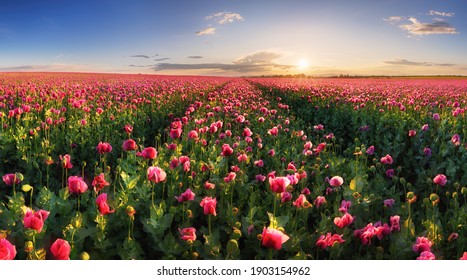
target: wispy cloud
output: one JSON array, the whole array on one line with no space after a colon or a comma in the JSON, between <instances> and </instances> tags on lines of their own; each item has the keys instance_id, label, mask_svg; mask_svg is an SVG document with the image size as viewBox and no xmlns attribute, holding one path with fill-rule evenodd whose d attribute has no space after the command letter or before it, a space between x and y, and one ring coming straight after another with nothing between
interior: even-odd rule
<instances>
[{"instance_id":1,"label":"wispy cloud","mask_svg":"<svg viewBox=\"0 0 467 280\"><path fill-rule=\"evenodd\" d=\"M408 19L411 23L400 25L400 28L409 32L410 34L419 36L420 35L444 34L458 34L455 28L447 22L443 21L436 21L432 23L425 23L419 22L416 18L412 17Z\"/></svg>"},{"instance_id":2,"label":"wispy cloud","mask_svg":"<svg viewBox=\"0 0 467 280\"><path fill-rule=\"evenodd\" d=\"M395 24L405 19L403 18L405 17L397 16L391 16L387 18L383 18L383 20L388 22L392 24Z\"/></svg>"},{"instance_id":3,"label":"wispy cloud","mask_svg":"<svg viewBox=\"0 0 467 280\"><path fill-rule=\"evenodd\" d=\"M450 17L452 17L456 14L448 12L443 12L432 10L430 11L429 11L428 15L435 16Z\"/></svg>"},{"instance_id":4,"label":"wispy cloud","mask_svg":"<svg viewBox=\"0 0 467 280\"><path fill-rule=\"evenodd\" d=\"M206 28L202 30L196 32L195 34L199 36L206 35L214 35L216 30L217 29L213 27L209 27L207 28Z\"/></svg>"},{"instance_id":5,"label":"wispy cloud","mask_svg":"<svg viewBox=\"0 0 467 280\"><path fill-rule=\"evenodd\" d=\"M163 61L171 59L167 57L163 57L165 58L159 58L153 60L155 61Z\"/></svg>"},{"instance_id":6,"label":"wispy cloud","mask_svg":"<svg viewBox=\"0 0 467 280\"><path fill-rule=\"evenodd\" d=\"M393 59L395 60L388 61L384 61L385 64L397 65L414 66L434 66L449 67L456 66L456 64L446 63L442 63L422 62L412 61L405 59Z\"/></svg>"},{"instance_id":7,"label":"wispy cloud","mask_svg":"<svg viewBox=\"0 0 467 280\"><path fill-rule=\"evenodd\" d=\"M155 66L151 64L152 65L137 65L131 64L127 66L132 67L138 67L145 68L151 67Z\"/></svg>"},{"instance_id":8,"label":"wispy cloud","mask_svg":"<svg viewBox=\"0 0 467 280\"><path fill-rule=\"evenodd\" d=\"M219 12L217 13L216 13L206 17L206 19L210 20L213 19L218 23L221 24L232 23L236 21L243 21L244 19L241 15L237 13L225 12Z\"/></svg>"},{"instance_id":9,"label":"wispy cloud","mask_svg":"<svg viewBox=\"0 0 467 280\"><path fill-rule=\"evenodd\" d=\"M230 63L198 63L190 64L168 63L159 63L154 68L155 71L175 70L213 70L244 74L246 73L251 74L266 73L283 72L297 67L294 66L280 64L274 61L285 56L289 53L278 51L267 50L263 51L259 51L242 57Z\"/></svg>"},{"instance_id":10,"label":"wispy cloud","mask_svg":"<svg viewBox=\"0 0 467 280\"><path fill-rule=\"evenodd\" d=\"M144 58L149 59L150 57L151 56L140 54L136 54L138 55L132 55L129 57Z\"/></svg>"},{"instance_id":11,"label":"wispy cloud","mask_svg":"<svg viewBox=\"0 0 467 280\"><path fill-rule=\"evenodd\" d=\"M200 56L189 56L186 58L195 59L200 59L204 57Z\"/></svg>"},{"instance_id":12,"label":"wispy cloud","mask_svg":"<svg viewBox=\"0 0 467 280\"><path fill-rule=\"evenodd\" d=\"M245 64L257 65L270 63L277 59L284 57L287 53L279 51L263 50L265 51L260 51L250 54L249 54L234 61L235 64L242 64L247 65Z\"/></svg>"},{"instance_id":13,"label":"wispy cloud","mask_svg":"<svg viewBox=\"0 0 467 280\"><path fill-rule=\"evenodd\" d=\"M57 63L52 64L32 65L11 66L5 67L0 67L0 72L9 72L7 71L16 72L40 71L59 72L70 72L87 71L91 70L89 65L69 64Z\"/></svg>"}]
</instances>

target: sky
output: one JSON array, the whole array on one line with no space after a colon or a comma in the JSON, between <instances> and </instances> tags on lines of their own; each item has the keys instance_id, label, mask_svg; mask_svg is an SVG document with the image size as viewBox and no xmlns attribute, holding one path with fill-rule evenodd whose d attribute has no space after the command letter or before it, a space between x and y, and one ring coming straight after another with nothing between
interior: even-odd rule
<instances>
[{"instance_id":1,"label":"sky","mask_svg":"<svg viewBox=\"0 0 467 280\"><path fill-rule=\"evenodd\" d=\"M133 73L192 75L243 76L255 75L300 74L323 76L344 74L353 75L467 75L467 7L464 0L274 0L85 0L76 1L54 0L6 0L0 2L0 72L21 71Z\"/></svg>"}]
</instances>

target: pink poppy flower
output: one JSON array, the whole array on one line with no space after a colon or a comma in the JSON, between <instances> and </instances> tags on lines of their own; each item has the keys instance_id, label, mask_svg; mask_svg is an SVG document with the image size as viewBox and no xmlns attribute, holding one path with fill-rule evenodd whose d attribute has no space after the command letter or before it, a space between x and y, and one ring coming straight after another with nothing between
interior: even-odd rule
<instances>
[{"instance_id":1,"label":"pink poppy flower","mask_svg":"<svg viewBox=\"0 0 467 280\"><path fill-rule=\"evenodd\" d=\"M70 193L77 194L81 194L85 192L88 188L87 184L84 181L81 177L75 176L70 176L68 179L68 186Z\"/></svg>"},{"instance_id":2,"label":"pink poppy flower","mask_svg":"<svg viewBox=\"0 0 467 280\"><path fill-rule=\"evenodd\" d=\"M268 132L267 132L269 135L276 136L278 135L278 129L276 126L268 130Z\"/></svg>"},{"instance_id":3,"label":"pink poppy flower","mask_svg":"<svg viewBox=\"0 0 467 280\"><path fill-rule=\"evenodd\" d=\"M101 155L106 153L110 153L112 151L112 147L109 143L103 142L99 142L99 143L96 148L97 152Z\"/></svg>"},{"instance_id":4,"label":"pink poppy flower","mask_svg":"<svg viewBox=\"0 0 467 280\"><path fill-rule=\"evenodd\" d=\"M343 178L339 176L335 176L330 179L329 180L329 184L333 187L338 187L342 185L343 183Z\"/></svg>"},{"instance_id":5,"label":"pink poppy flower","mask_svg":"<svg viewBox=\"0 0 467 280\"><path fill-rule=\"evenodd\" d=\"M195 196L195 193L189 188L179 196L175 196L176 200L180 203L187 201L191 201L194 200Z\"/></svg>"},{"instance_id":6,"label":"pink poppy flower","mask_svg":"<svg viewBox=\"0 0 467 280\"><path fill-rule=\"evenodd\" d=\"M318 239L315 244L316 246L322 249L326 249L328 247L332 247L336 242L340 243L344 243L346 241L341 237L344 235L333 234L332 236L329 232L325 235L321 235Z\"/></svg>"},{"instance_id":7,"label":"pink poppy flower","mask_svg":"<svg viewBox=\"0 0 467 280\"><path fill-rule=\"evenodd\" d=\"M2 177L2 178L5 184L9 186L17 185L21 182L19 178L16 174L17 173L9 173L11 174L7 174L3 176Z\"/></svg>"},{"instance_id":8,"label":"pink poppy flower","mask_svg":"<svg viewBox=\"0 0 467 280\"><path fill-rule=\"evenodd\" d=\"M282 232L276 229L269 227L268 228L264 227L262 234L261 244L267 248L271 248L276 250L280 250L282 248L282 244L289 240L289 236L288 236Z\"/></svg>"},{"instance_id":9,"label":"pink poppy flower","mask_svg":"<svg viewBox=\"0 0 467 280\"><path fill-rule=\"evenodd\" d=\"M123 150L126 151L130 151L135 150L137 149L137 145L135 141L132 139L128 139L127 141L126 139L122 145Z\"/></svg>"},{"instance_id":10,"label":"pink poppy flower","mask_svg":"<svg viewBox=\"0 0 467 280\"><path fill-rule=\"evenodd\" d=\"M225 157L230 156L233 152L233 148L228 144L224 144L223 143L222 148L221 156Z\"/></svg>"},{"instance_id":11,"label":"pink poppy flower","mask_svg":"<svg viewBox=\"0 0 467 280\"><path fill-rule=\"evenodd\" d=\"M242 136L246 137L250 137L254 134L252 132L249 128L245 128L243 131Z\"/></svg>"},{"instance_id":12,"label":"pink poppy flower","mask_svg":"<svg viewBox=\"0 0 467 280\"><path fill-rule=\"evenodd\" d=\"M96 204L101 215L106 215L114 212L116 210L110 210L110 208L107 202L107 194L105 193L101 193L96 199Z\"/></svg>"},{"instance_id":13,"label":"pink poppy flower","mask_svg":"<svg viewBox=\"0 0 467 280\"><path fill-rule=\"evenodd\" d=\"M97 193L101 190L106 186L107 186L111 185L105 180L104 173L101 173L101 174L95 177L94 178L92 184L96 193Z\"/></svg>"},{"instance_id":14,"label":"pink poppy flower","mask_svg":"<svg viewBox=\"0 0 467 280\"><path fill-rule=\"evenodd\" d=\"M439 174L435 176L433 180L434 183L442 187L446 185L447 181L447 177L443 174Z\"/></svg>"},{"instance_id":15,"label":"pink poppy flower","mask_svg":"<svg viewBox=\"0 0 467 280\"><path fill-rule=\"evenodd\" d=\"M166 172L159 167L154 166L150 166L147 171L147 177L149 181L156 183L162 182L166 180Z\"/></svg>"},{"instance_id":16,"label":"pink poppy flower","mask_svg":"<svg viewBox=\"0 0 467 280\"><path fill-rule=\"evenodd\" d=\"M348 210L352 204L351 201L342 200L341 203L341 205L339 209L338 210L339 212L346 213L348 212Z\"/></svg>"},{"instance_id":17,"label":"pink poppy flower","mask_svg":"<svg viewBox=\"0 0 467 280\"><path fill-rule=\"evenodd\" d=\"M15 257L17 253L16 251L16 247L10 243L7 239L3 238L0 238L0 260L13 260Z\"/></svg>"},{"instance_id":18,"label":"pink poppy flower","mask_svg":"<svg viewBox=\"0 0 467 280\"><path fill-rule=\"evenodd\" d=\"M306 208L311 206L311 205L308 201L305 195L304 194L300 194L298 198L293 202L293 206L300 208L304 207Z\"/></svg>"},{"instance_id":19,"label":"pink poppy flower","mask_svg":"<svg viewBox=\"0 0 467 280\"><path fill-rule=\"evenodd\" d=\"M255 177L256 181L259 182L263 182L265 181L267 177L262 174L257 174Z\"/></svg>"},{"instance_id":20,"label":"pink poppy flower","mask_svg":"<svg viewBox=\"0 0 467 280\"><path fill-rule=\"evenodd\" d=\"M290 192L284 191L286 192L282 192L281 195L281 203L284 203L290 201L292 198L292 194Z\"/></svg>"},{"instance_id":21,"label":"pink poppy flower","mask_svg":"<svg viewBox=\"0 0 467 280\"><path fill-rule=\"evenodd\" d=\"M262 161L261 159L259 160L254 161L254 165L258 167L263 167L264 165L263 159Z\"/></svg>"},{"instance_id":22,"label":"pink poppy flower","mask_svg":"<svg viewBox=\"0 0 467 280\"><path fill-rule=\"evenodd\" d=\"M63 156L59 155L61 156L59 157L63 168L67 169L71 169L73 166L71 162L71 158L70 155L67 154Z\"/></svg>"},{"instance_id":23,"label":"pink poppy flower","mask_svg":"<svg viewBox=\"0 0 467 280\"><path fill-rule=\"evenodd\" d=\"M381 158L380 161L383 164L389 165L393 163L393 159L388 153L387 155Z\"/></svg>"},{"instance_id":24,"label":"pink poppy flower","mask_svg":"<svg viewBox=\"0 0 467 280\"><path fill-rule=\"evenodd\" d=\"M215 188L215 184L211 183L208 181L207 180L204 184L205 189L210 190L211 190Z\"/></svg>"},{"instance_id":25,"label":"pink poppy flower","mask_svg":"<svg viewBox=\"0 0 467 280\"><path fill-rule=\"evenodd\" d=\"M211 215L215 216L217 215L216 210L217 201L216 198L209 197L205 197L200 203L200 206L203 207L204 213L206 215Z\"/></svg>"},{"instance_id":26,"label":"pink poppy flower","mask_svg":"<svg viewBox=\"0 0 467 280\"><path fill-rule=\"evenodd\" d=\"M142 150L141 154L144 159L155 159L157 157L158 153L156 149L152 147L148 147Z\"/></svg>"},{"instance_id":27,"label":"pink poppy flower","mask_svg":"<svg viewBox=\"0 0 467 280\"><path fill-rule=\"evenodd\" d=\"M276 193L280 193L285 192L287 187L290 183L290 180L286 177L277 177L273 178L269 177L269 181L270 187L271 190Z\"/></svg>"},{"instance_id":28,"label":"pink poppy flower","mask_svg":"<svg viewBox=\"0 0 467 280\"><path fill-rule=\"evenodd\" d=\"M451 139L451 141L455 146L459 146L461 144L461 140L459 135L458 134L454 134Z\"/></svg>"},{"instance_id":29,"label":"pink poppy flower","mask_svg":"<svg viewBox=\"0 0 467 280\"><path fill-rule=\"evenodd\" d=\"M400 231L400 216L396 215L390 217L390 228L391 232L396 231Z\"/></svg>"},{"instance_id":30,"label":"pink poppy flower","mask_svg":"<svg viewBox=\"0 0 467 280\"><path fill-rule=\"evenodd\" d=\"M393 199L385 199L383 202L384 207L388 208L392 208L395 202L395 200Z\"/></svg>"},{"instance_id":31,"label":"pink poppy flower","mask_svg":"<svg viewBox=\"0 0 467 280\"><path fill-rule=\"evenodd\" d=\"M323 205L327 203L326 198L323 196L319 196L314 200L313 204L314 203L317 208L319 208Z\"/></svg>"},{"instance_id":32,"label":"pink poppy flower","mask_svg":"<svg viewBox=\"0 0 467 280\"><path fill-rule=\"evenodd\" d=\"M224 180L224 182L228 183L232 181L236 178L236 173L234 172L230 172L227 176L223 178Z\"/></svg>"},{"instance_id":33,"label":"pink poppy flower","mask_svg":"<svg viewBox=\"0 0 467 280\"><path fill-rule=\"evenodd\" d=\"M414 252L419 253L420 253L424 251L431 251L431 247L433 243L428 238L424 237L417 237L416 242L413 246L412 249Z\"/></svg>"},{"instance_id":34,"label":"pink poppy flower","mask_svg":"<svg viewBox=\"0 0 467 280\"><path fill-rule=\"evenodd\" d=\"M417 257L417 260L436 260L436 258L434 254L432 252L428 251L425 251L421 252L421 253L419 257Z\"/></svg>"},{"instance_id":35,"label":"pink poppy flower","mask_svg":"<svg viewBox=\"0 0 467 280\"><path fill-rule=\"evenodd\" d=\"M354 217L350 215L350 214L346 212L342 217L335 217L334 222L335 225L340 228L343 228L349 225L353 222L354 218Z\"/></svg>"},{"instance_id":36,"label":"pink poppy flower","mask_svg":"<svg viewBox=\"0 0 467 280\"><path fill-rule=\"evenodd\" d=\"M196 229L192 227L187 227L189 228L178 229L180 234L180 238L185 241L191 240L189 241L195 241L196 239Z\"/></svg>"},{"instance_id":37,"label":"pink poppy flower","mask_svg":"<svg viewBox=\"0 0 467 280\"><path fill-rule=\"evenodd\" d=\"M191 139L198 139L199 136L197 131L195 130L191 130L188 134L188 138Z\"/></svg>"},{"instance_id":38,"label":"pink poppy flower","mask_svg":"<svg viewBox=\"0 0 467 280\"><path fill-rule=\"evenodd\" d=\"M28 210L25 215L24 218L24 227L27 228L36 230L39 234L41 232L45 221L49 215L51 213L49 212L44 210L40 210L35 212Z\"/></svg>"},{"instance_id":39,"label":"pink poppy flower","mask_svg":"<svg viewBox=\"0 0 467 280\"><path fill-rule=\"evenodd\" d=\"M133 128L130 124L126 124L124 127L124 131L128 134L131 134L133 130Z\"/></svg>"},{"instance_id":40,"label":"pink poppy flower","mask_svg":"<svg viewBox=\"0 0 467 280\"><path fill-rule=\"evenodd\" d=\"M69 256L71 251L71 247L68 242L68 241L62 239L58 239L51 245L50 250L55 260L69 260Z\"/></svg>"}]
</instances>

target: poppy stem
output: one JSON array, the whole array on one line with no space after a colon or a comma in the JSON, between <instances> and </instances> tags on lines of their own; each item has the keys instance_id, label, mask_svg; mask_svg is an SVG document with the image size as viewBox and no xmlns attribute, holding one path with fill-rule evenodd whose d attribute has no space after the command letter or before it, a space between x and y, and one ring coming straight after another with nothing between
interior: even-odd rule
<instances>
[{"instance_id":1,"label":"poppy stem","mask_svg":"<svg viewBox=\"0 0 467 280\"><path fill-rule=\"evenodd\" d=\"M13 188L13 197L16 197L16 189L15 191L16 186L15 181L16 183L16 175L15 173L13 180L13 186L12 184Z\"/></svg>"},{"instance_id":2,"label":"poppy stem","mask_svg":"<svg viewBox=\"0 0 467 280\"><path fill-rule=\"evenodd\" d=\"M31 210L33 207L33 203L32 205L33 199L33 189L35 188L31 187L30 200L30 204Z\"/></svg>"},{"instance_id":3,"label":"poppy stem","mask_svg":"<svg viewBox=\"0 0 467 280\"><path fill-rule=\"evenodd\" d=\"M277 199L275 194L274 196L274 202L273 206L274 204L273 208L274 206L273 211L273 220L274 218L273 223L275 223L271 226L275 228L277 226L275 225L276 219L276 211Z\"/></svg>"},{"instance_id":4,"label":"poppy stem","mask_svg":"<svg viewBox=\"0 0 467 280\"><path fill-rule=\"evenodd\" d=\"M131 239L131 232L132 220L130 216L129 221L128 235L128 239Z\"/></svg>"},{"instance_id":5,"label":"poppy stem","mask_svg":"<svg viewBox=\"0 0 467 280\"><path fill-rule=\"evenodd\" d=\"M154 185L155 184L151 183L151 187L152 193L151 192L152 205L153 209L155 207L154 200Z\"/></svg>"},{"instance_id":6,"label":"poppy stem","mask_svg":"<svg viewBox=\"0 0 467 280\"><path fill-rule=\"evenodd\" d=\"M209 237L213 236L212 235L211 226L211 215L208 215L208 223L209 233Z\"/></svg>"}]
</instances>

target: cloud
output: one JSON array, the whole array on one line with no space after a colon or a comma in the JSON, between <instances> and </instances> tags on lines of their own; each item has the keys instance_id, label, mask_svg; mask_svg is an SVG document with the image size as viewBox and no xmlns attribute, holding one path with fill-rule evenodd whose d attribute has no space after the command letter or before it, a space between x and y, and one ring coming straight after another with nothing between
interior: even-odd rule
<instances>
[{"instance_id":1,"label":"cloud","mask_svg":"<svg viewBox=\"0 0 467 280\"><path fill-rule=\"evenodd\" d=\"M409 32L410 34L419 36L420 35L444 34L458 34L455 28L448 23L444 21L436 21L432 23L425 23L419 22L416 18L412 17L408 19L411 23L407 24L400 25L400 28Z\"/></svg>"},{"instance_id":2,"label":"cloud","mask_svg":"<svg viewBox=\"0 0 467 280\"><path fill-rule=\"evenodd\" d=\"M195 59L200 59L204 57L200 56L189 56L186 58Z\"/></svg>"},{"instance_id":3,"label":"cloud","mask_svg":"<svg viewBox=\"0 0 467 280\"><path fill-rule=\"evenodd\" d=\"M219 12L217 13L216 13L206 17L206 19L212 19L216 20L217 23L221 24L232 23L236 21L243 21L244 19L241 15L237 13L225 12Z\"/></svg>"},{"instance_id":4,"label":"cloud","mask_svg":"<svg viewBox=\"0 0 467 280\"><path fill-rule=\"evenodd\" d=\"M259 51L245 56L234 61L235 64L257 64L255 65L266 63L270 63L275 60L285 56L287 55L284 52L266 50L264 51Z\"/></svg>"},{"instance_id":5,"label":"cloud","mask_svg":"<svg viewBox=\"0 0 467 280\"><path fill-rule=\"evenodd\" d=\"M139 55L131 55L130 57L144 58L148 59L151 57L147 55L137 54Z\"/></svg>"},{"instance_id":6,"label":"cloud","mask_svg":"<svg viewBox=\"0 0 467 280\"><path fill-rule=\"evenodd\" d=\"M155 61L161 61L168 60L171 58L165 57L163 58L159 58L153 60Z\"/></svg>"},{"instance_id":7,"label":"cloud","mask_svg":"<svg viewBox=\"0 0 467 280\"><path fill-rule=\"evenodd\" d=\"M388 22L392 24L398 23L399 22L403 20L404 20L404 18L400 16L391 16L388 18L383 18L383 20Z\"/></svg>"},{"instance_id":8,"label":"cloud","mask_svg":"<svg viewBox=\"0 0 467 280\"><path fill-rule=\"evenodd\" d=\"M414 66L434 66L449 67L456 66L456 64L446 63L438 63L426 62L422 62L410 61L406 59L395 59L391 61L384 61L385 64L397 65Z\"/></svg>"},{"instance_id":9,"label":"cloud","mask_svg":"<svg viewBox=\"0 0 467 280\"><path fill-rule=\"evenodd\" d=\"M152 67L155 65L150 64L152 65L137 65L131 64L127 66L132 67L142 67L149 68L147 67Z\"/></svg>"},{"instance_id":10,"label":"cloud","mask_svg":"<svg viewBox=\"0 0 467 280\"><path fill-rule=\"evenodd\" d=\"M215 33L216 28L212 27L207 27L209 28L206 28L200 31L197 31L195 34L199 36L204 35L214 35Z\"/></svg>"},{"instance_id":11,"label":"cloud","mask_svg":"<svg viewBox=\"0 0 467 280\"><path fill-rule=\"evenodd\" d=\"M282 65L274 63L252 64L241 64L213 63L186 64L167 63L159 63L153 68L155 71L174 70L217 70L233 72L242 73L256 73L271 72L289 70L287 69L295 68L295 66L286 65Z\"/></svg>"},{"instance_id":12,"label":"cloud","mask_svg":"<svg viewBox=\"0 0 467 280\"><path fill-rule=\"evenodd\" d=\"M265 51L260 51L247 55L236 60L231 63L199 63L189 64L167 63L159 63L153 68L155 71L178 70L210 70L225 71L239 73L249 73L249 74L282 72L296 68L296 66L280 64L274 61L289 54L285 52L272 50L263 50Z\"/></svg>"},{"instance_id":13,"label":"cloud","mask_svg":"<svg viewBox=\"0 0 467 280\"><path fill-rule=\"evenodd\" d=\"M435 16L449 17L453 17L454 15L454 13L442 12L437 11L433 10L432 10L430 11L429 11L428 15Z\"/></svg>"},{"instance_id":14,"label":"cloud","mask_svg":"<svg viewBox=\"0 0 467 280\"><path fill-rule=\"evenodd\" d=\"M59 72L72 72L85 71L89 71L90 65L67 64L59 63L54 64L32 65L28 65L14 66L4 67L0 68L0 72L24 72L35 71L40 72L38 71Z\"/></svg>"}]
</instances>

